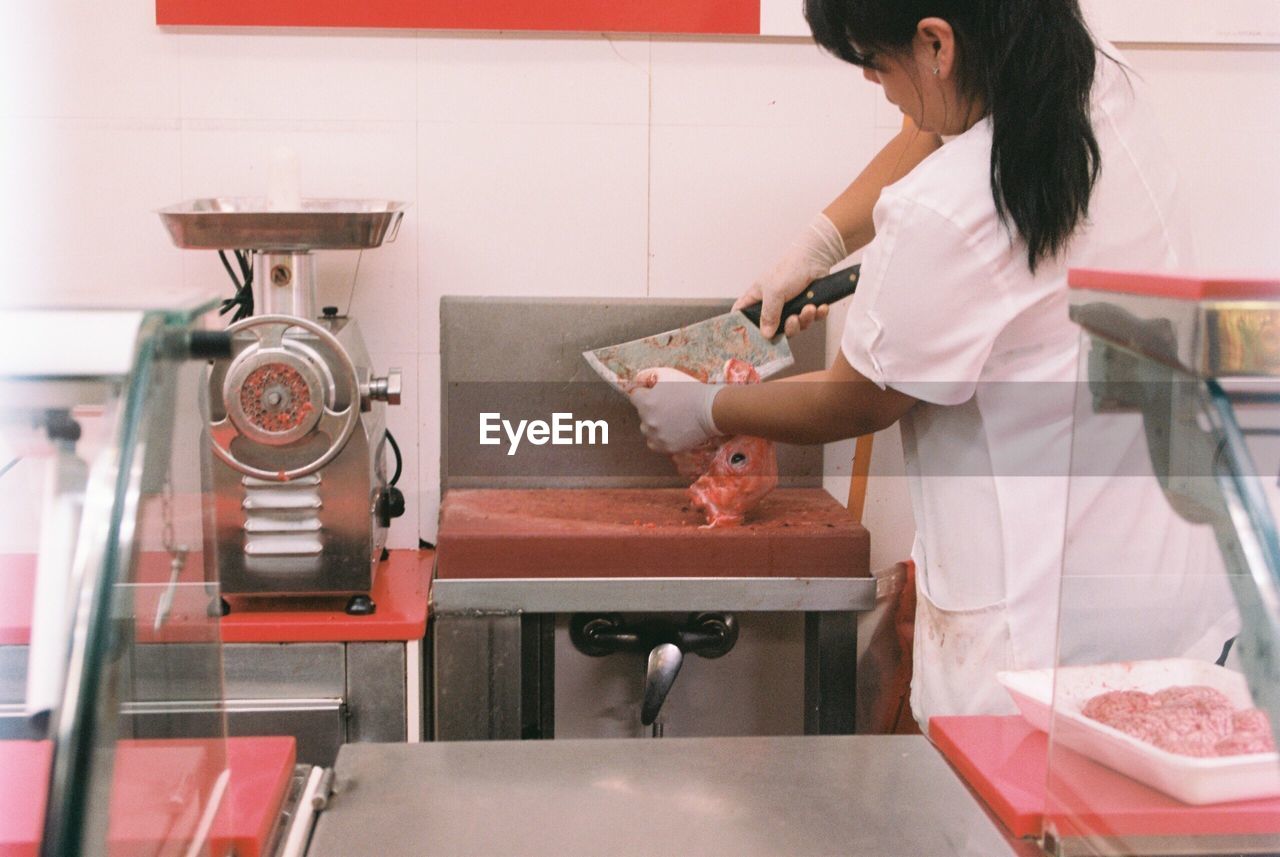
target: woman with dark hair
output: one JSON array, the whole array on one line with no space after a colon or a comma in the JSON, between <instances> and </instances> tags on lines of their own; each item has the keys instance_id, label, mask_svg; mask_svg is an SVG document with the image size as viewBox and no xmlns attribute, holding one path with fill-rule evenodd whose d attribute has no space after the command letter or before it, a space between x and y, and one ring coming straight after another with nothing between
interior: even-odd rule
<instances>
[{"instance_id":1,"label":"woman with dark hair","mask_svg":"<svg viewBox=\"0 0 1280 857\"><path fill-rule=\"evenodd\" d=\"M780 382L720 388L665 368L632 395L651 449L673 454L721 434L748 434L791 443L820 443L870 433L900 422L917 532L913 550L919 588L911 708L922 725L936 715L1013 711L994 674L999 670L1052 666L1067 502L1074 385L1080 353L1080 330L1067 318L1067 266L1159 270L1192 265L1189 233L1175 206L1175 174L1122 64L1091 36L1075 0L806 0L805 12L818 44L859 68L907 118L905 132L795 241L782 261L738 302L765 301L765 329L779 305L868 239L859 286L850 304L839 353L830 369ZM1162 651L1185 654L1206 628L1140 629ZM1161 531L1143 509L1113 509L1138 530ZM1133 496L1101 489L1094 513ZM788 332L813 321L808 310ZM1106 642L1088 657L1107 658Z\"/></svg>"}]
</instances>

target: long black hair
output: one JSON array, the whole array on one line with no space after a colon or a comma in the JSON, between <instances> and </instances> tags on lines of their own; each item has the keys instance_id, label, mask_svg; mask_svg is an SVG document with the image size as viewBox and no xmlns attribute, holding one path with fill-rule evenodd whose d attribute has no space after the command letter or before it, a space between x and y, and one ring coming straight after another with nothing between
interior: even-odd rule
<instances>
[{"instance_id":1,"label":"long black hair","mask_svg":"<svg viewBox=\"0 0 1280 857\"><path fill-rule=\"evenodd\" d=\"M909 50L920 20L932 16L948 21L956 37L956 84L967 97L980 100L992 122L990 181L997 213L1003 223L1011 223L1026 245L1030 269L1063 250L1077 226L1087 218L1090 197L1101 168L1099 148L1090 119L1090 99L1098 49L1082 18L1077 0L805 0L805 14L817 43L837 57L858 66L875 68L874 54Z\"/></svg>"}]
</instances>

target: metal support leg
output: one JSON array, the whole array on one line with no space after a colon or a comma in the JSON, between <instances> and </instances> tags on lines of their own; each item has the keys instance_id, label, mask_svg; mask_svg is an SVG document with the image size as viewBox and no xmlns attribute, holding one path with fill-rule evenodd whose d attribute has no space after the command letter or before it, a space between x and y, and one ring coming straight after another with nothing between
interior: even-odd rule
<instances>
[{"instance_id":1,"label":"metal support leg","mask_svg":"<svg viewBox=\"0 0 1280 857\"><path fill-rule=\"evenodd\" d=\"M554 684L555 614L534 614L522 616L522 651L521 737L527 739L554 739Z\"/></svg>"},{"instance_id":2,"label":"metal support leg","mask_svg":"<svg viewBox=\"0 0 1280 857\"><path fill-rule=\"evenodd\" d=\"M852 612L806 612L805 620L805 734L853 734L855 730L857 615Z\"/></svg>"},{"instance_id":3,"label":"metal support leg","mask_svg":"<svg viewBox=\"0 0 1280 857\"><path fill-rule=\"evenodd\" d=\"M350 718L347 725L349 741L400 742L407 740L406 708L405 647L402 643L382 642L362 642L346 644L346 684Z\"/></svg>"},{"instance_id":4,"label":"metal support leg","mask_svg":"<svg viewBox=\"0 0 1280 857\"><path fill-rule=\"evenodd\" d=\"M435 681L433 697L433 725L435 740L474 740L519 739L521 735L522 645L522 617L517 614L460 614L439 614L434 620L433 670Z\"/></svg>"}]
</instances>

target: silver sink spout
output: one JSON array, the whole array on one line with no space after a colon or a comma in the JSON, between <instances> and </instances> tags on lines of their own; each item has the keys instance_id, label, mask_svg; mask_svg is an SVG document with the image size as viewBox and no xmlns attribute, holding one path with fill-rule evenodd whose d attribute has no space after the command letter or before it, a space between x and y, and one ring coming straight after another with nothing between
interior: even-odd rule
<instances>
[{"instance_id":1,"label":"silver sink spout","mask_svg":"<svg viewBox=\"0 0 1280 857\"><path fill-rule=\"evenodd\" d=\"M641 716L642 725L649 726L654 723L671 688L675 681L683 662L683 653L679 647L671 643L663 643L654 647L649 654L646 674Z\"/></svg>"}]
</instances>

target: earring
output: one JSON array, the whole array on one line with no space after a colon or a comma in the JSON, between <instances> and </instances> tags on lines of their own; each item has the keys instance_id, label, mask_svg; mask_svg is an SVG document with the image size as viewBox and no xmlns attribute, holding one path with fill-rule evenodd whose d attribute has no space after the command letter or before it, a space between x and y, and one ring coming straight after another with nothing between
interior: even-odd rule
<instances>
[{"instance_id":1,"label":"earring","mask_svg":"<svg viewBox=\"0 0 1280 857\"><path fill-rule=\"evenodd\" d=\"M940 72L940 68L936 65L932 70L933 75L937 76Z\"/></svg>"}]
</instances>

